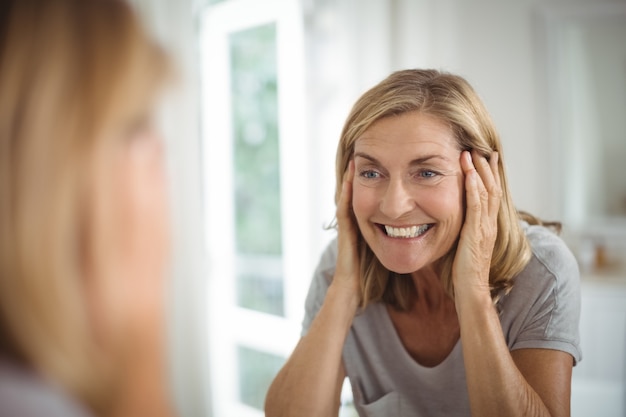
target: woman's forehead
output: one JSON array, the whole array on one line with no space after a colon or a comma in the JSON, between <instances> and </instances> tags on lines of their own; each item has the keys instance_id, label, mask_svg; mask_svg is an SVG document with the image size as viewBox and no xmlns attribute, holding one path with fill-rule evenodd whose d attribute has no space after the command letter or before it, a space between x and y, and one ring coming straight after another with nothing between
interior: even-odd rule
<instances>
[{"instance_id":1,"label":"woman's forehead","mask_svg":"<svg viewBox=\"0 0 626 417\"><path fill-rule=\"evenodd\" d=\"M433 116L418 112L413 112L382 119L371 125L355 142L355 153L395 154L409 158L418 157L425 154L438 154L445 157L459 155L458 144L454 133L447 123Z\"/></svg>"}]
</instances>

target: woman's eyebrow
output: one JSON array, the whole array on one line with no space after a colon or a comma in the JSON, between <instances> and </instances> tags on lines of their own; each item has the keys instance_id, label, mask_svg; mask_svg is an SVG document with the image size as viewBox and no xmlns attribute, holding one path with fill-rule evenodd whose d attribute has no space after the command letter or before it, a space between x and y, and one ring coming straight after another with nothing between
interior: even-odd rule
<instances>
[{"instance_id":1,"label":"woman's eyebrow","mask_svg":"<svg viewBox=\"0 0 626 417\"><path fill-rule=\"evenodd\" d=\"M422 165L428 162L433 159L439 159L443 161L450 161L447 157L437 154L428 154L414 159L409 162L409 166L415 166ZM355 152L354 157L360 157L368 160L375 164L380 165L380 162L374 157L363 152Z\"/></svg>"},{"instance_id":2,"label":"woman's eyebrow","mask_svg":"<svg viewBox=\"0 0 626 417\"><path fill-rule=\"evenodd\" d=\"M442 155L436 154L429 154L412 160L409 164L409 166L423 165L423 164L428 162L434 159L438 159L443 161L446 162L450 159Z\"/></svg>"},{"instance_id":3,"label":"woman's eyebrow","mask_svg":"<svg viewBox=\"0 0 626 417\"><path fill-rule=\"evenodd\" d=\"M366 159L375 164L380 165L380 162L375 158L365 153L361 152L355 152L354 157L355 158L360 157Z\"/></svg>"}]
</instances>

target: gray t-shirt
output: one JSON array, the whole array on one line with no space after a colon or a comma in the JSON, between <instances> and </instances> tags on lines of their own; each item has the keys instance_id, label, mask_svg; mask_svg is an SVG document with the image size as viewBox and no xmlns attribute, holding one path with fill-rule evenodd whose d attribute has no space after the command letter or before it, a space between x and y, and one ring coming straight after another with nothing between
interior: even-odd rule
<instances>
[{"instance_id":1,"label":"gray t-shirt","mask_svg":"<svg viewBox=\"0 0 626 417\"><path fill-rule=\"evenodd\" d=\"M343 349L343 362L352 386L355 405L360 416L470 416L464 365L460 340L442 363L434 367L423 367L410 356L401 343L386 309L382 303L373 303L355 317ZM512 290L499 301L500 319L506 342L510 350L526 348L540 348L560 350L571 354L575 361L581 360L579 340L580 292L579 272L575 259L563 241L547 228L522 224L532 249L533 256L523 271L516 277ZM337 254L337 243L335 239L326 249L315 272L306 301L302 335L306 333L323 302L334 273Z\"/></svg>"},{"instance_id":2,"label":"gray t-shirt","mask_svg":"<svg viewBox=\"0 0 626 417\"><path fill-rule=\"evenodd\" d=\"M64 393L60 388L45 381L34 372L0 358L0 417L90 417L91 413Z\"/></svg>"}]
</instances>

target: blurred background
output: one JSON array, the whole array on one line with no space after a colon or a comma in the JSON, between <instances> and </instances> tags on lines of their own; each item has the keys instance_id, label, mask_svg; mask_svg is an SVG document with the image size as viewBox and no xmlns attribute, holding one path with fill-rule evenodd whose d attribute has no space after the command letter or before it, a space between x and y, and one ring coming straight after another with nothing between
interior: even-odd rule
<instances>
[{"instance_id":1,"label":"blurred background","mask_svg":"<svg viewBox=\"0 0 626 417\"><path fill-rule=\"evenodd\" d=\"M266 389L298 340L306 292L320 253L335 233L324 230L334 216L334 153L343 122L357 97L394 70L413 67L435 67L465 76L483 98L502 136L505 160L516 207L564 224L563 236L579 259L582 273L583 308L581 322L583 361L575 367L572 394L572 416L626 416L626 37L626 1L606 0L132 0L150 29L170 50L180 69L180 85L166 97L159 119L168 144L174 205L176 248L171 297L171 336L173 387L183 416L260 417ZM350 415L348 391L342 415Z\"/></svg>"}]
</instances>

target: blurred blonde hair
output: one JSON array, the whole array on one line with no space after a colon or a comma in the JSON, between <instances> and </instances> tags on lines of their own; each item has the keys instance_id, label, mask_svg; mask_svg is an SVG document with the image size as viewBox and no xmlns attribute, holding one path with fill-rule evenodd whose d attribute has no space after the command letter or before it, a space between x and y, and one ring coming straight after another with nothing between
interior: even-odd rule
<instances>
[{"instance_id":1,"label":"blurred blonde hair","mask_svg":"<svg viewBox=\"0 0 626 417\"><path fill-rule=\"evenodd\" d=\"M494 125L480 98L466 80L458 76L434 70L420 70L414 69L395 72L361 96L354 105L343 128L336 155L336 203L340 195L342 178L354 153L355 142L368 128L381 119L415 111L431 115L448 124L455 136L460 150L477 150L482 156L489 157L494 150L500 154L498 166L503 195L498 216L498 231L492 258L489 280L493 298L510 288L514 277L524 268L531 256L531 250L519 223L520 217L513 205L504 168L502 146ZM364 240L359 230L358 241L361 263L361 306L365 307L368 303L382 300L400 310L407 310L418 295L410 279L406 279L386 269L380 262ZM447 254L437 261L441 280L448 294L454 298L454 291L451 272L458 239ZM534 223L539 220L526 213L524 219Z\"/></svg>"},{"instance_id":2,"label":"blurred blonde hair","mask_svg":"<svg viewBox=\"0 0 626 417\"><path fill-rule=\"evenodd\" d=\"M132 10L122 0L12 0L0 7L0 354L31 367L58 383L101 415L109 401L110 387L108 363L102 352L85 288L88 284L87 264L98 266L101 236L107 226L94 224L93 199L99 191L90 189L97 166L106 164L98 160L101 150L113 140L119 140L146 111L169 69L165 55L149 38Z\"/></svg>"}]
</instances>

